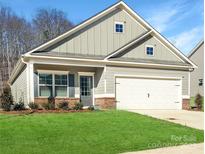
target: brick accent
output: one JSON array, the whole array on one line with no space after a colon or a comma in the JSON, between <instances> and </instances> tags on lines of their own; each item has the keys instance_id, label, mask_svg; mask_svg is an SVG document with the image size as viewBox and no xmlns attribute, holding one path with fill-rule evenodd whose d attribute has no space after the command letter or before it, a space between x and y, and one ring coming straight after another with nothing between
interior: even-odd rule
<instances>
[{"instance_id":1,"label":"brick accent","mask_svg":"<svg viewBox=\"0 0 205 154\"><path fill-rule=\"evenodd\" d=\"M114 97L104 97L102 98L95 98L95 106L99 108L100 109L115 109L116 107L116 102Z\"/></svg>"},{"instance_id":2,"label":"brick accent","mask_svg":"<svg viewBox=\"0 0 205 154\"><path fill-rule=\"evenodd\" d=\"M69 103L69 107L72 108L76 102L79 102L81 100L78 98L55 98L55 104L57 108L57 104L58 104L64 101L68 101ZM45 104L43 103L48 103L48 98L40 98L38 97L34 99L34 102L40 105Z\"/></svg>"},{"instance_id":3,"label":"brick accent","mask_svg":"<svg viewBox=\"0 0 205 154\"><path fill-rule=\"evenodd\" d=\"M189 103L190 99L183 99L182 102L182 109L187 110L191 109L190 108L190 104Z\"/></svg>"}]
</instances>

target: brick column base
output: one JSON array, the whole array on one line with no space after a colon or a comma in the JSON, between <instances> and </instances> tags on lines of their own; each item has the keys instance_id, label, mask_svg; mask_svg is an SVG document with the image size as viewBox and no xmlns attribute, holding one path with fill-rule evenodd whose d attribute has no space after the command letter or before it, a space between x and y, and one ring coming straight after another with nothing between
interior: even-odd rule
<instances>
[{"instance_id":1,"label":"brick column base","mask_svg":"<svg viewBox=\"0 0 205 154\"><path fill-rule=\"evenodd\" d=\"M191 109L190 108L190 104L189 103L190 99L183 99L182 102L182 109L187 110Z\"/></svg>"},{"instance_id":2,"label":"brick column base","mask_svg":"<svg viewBox=\"0 0 205 154\"><path fill-rule=\"evenodd\" d=\"M116 102L114 97L104 97L102 98L95 98L95 106L100 109L116 109Z\"/></svg>"},{"instance_id":3,"label":"brick column base","mask_svg":"<svg viewBox=\"0 0 205 154\"><path fill-rule=\"evenodd\" d=\"M80 99L78 98L55 98L55 106L57 107L59 103L63 103L61 102L65 101L69 102L69 106L70 108L74 107L74 106L76 102L80 102ZM40 105L47 103L48 103L48 98L36 98L35 97L34 102Z\"/></svg>"}]
</instances>

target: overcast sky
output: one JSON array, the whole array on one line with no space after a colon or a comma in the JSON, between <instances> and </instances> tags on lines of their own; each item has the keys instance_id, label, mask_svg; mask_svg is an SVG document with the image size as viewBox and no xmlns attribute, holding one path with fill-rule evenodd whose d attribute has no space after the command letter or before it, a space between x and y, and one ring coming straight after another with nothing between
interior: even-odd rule
<instances>
[{"instance_id":1,"label":"overcast sky","mask_svg":"<svg viewBox=\"0 0 205 154\"><path fill-rule=\"evenodd\" d=\"M203 8L203 0L123 0L141 16L146 20L156 29L161 33L186 55L189 51L203 38L203 19L204 13ZM68 18L75 24L77 24L113 4L117 2L117 0L48 0L0 0L0 5L3 5L12 8L13 11L19 15L24 17L30 21L35 14L35 11L39 8L56 8L66 12Z\"/></svg>"}]
</instances>

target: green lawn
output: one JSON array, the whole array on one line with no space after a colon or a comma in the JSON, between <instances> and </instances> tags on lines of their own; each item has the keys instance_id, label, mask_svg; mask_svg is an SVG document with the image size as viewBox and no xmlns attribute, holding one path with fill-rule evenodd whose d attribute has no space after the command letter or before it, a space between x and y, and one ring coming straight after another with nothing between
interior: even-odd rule
<instances>
[{"instance_id":1,"label":"green lawn","mask_svg":"<svg viewBox=\"0 0 205 154\"><path fill-rule=\"evenodd\" d=\"M15 153L16 154L34 154L72 153L94 153L99 154L103 153L107 154L110 153L119 153L129 151L134 151L152 148L156 148L156 146L163 146L199 142L203 142L203 131L186 127L179 125L137 114L123 111L97 111L95 112L81 113L37 114L19 116L15 115L0 115L0 153L5 154Z\"/></svg>"}]
</instances>

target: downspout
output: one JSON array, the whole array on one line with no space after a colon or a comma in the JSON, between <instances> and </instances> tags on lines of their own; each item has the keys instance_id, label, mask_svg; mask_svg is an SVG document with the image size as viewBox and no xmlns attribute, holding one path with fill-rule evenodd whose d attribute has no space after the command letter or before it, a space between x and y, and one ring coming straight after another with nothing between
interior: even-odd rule
<instances>
[{"instance_id":1,"label":"downspout","mask_svg":"<svg viewBox=\"0 0 205 154\"><path fill-rule=\"evenodd\" d=\"M21 59L24 64L26 65L26 70L27 68L26 73L27 74L26 77L27 75L26 82L28 84L27 87L27 99L28 103L25 105L25 108L30 109L30 107L28 106L30 99L30 85L28 81L29 81L30 72L29 74L28 70L29 72L28 67L28 62L25 62L24 59L24 55L22 55Z\"/></svg>"}]
</instances>

